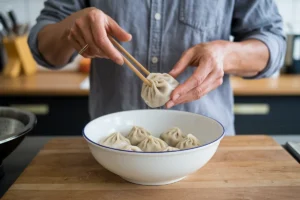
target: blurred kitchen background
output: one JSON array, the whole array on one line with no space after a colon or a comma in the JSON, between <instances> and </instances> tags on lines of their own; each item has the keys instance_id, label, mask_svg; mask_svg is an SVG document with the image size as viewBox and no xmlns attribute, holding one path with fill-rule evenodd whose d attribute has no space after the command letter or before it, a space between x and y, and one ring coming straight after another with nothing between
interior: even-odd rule
<instances>
[{"instance_id":1,"label":"blurred kitchen background","mask_svg":"<svg viewBox=\"0 0 300 200\"><path fill-rule=\"evenodd\" d=\"M38 136L45 135L49 136L58 135L80 135L85 124L89 121L88 108L88 76L90 60L83 59L79 56L63 70L57 71L50 71L38 66L35 72L35 64L31 64L30 60L20 60L21 66L26 68L19 70L20 62L10 58L2 58L6 64L10 61L10 69L6 71L6 76L3 69L0 78L0 106L11 106L26 109L36 114L38 118L38 123L33 135ZM235 99L236 134L264 134L271 135L279 142L283 144L287 141L300 141L300 125L299 121L300 105L300 75L296 74L300 72L300 0L276 0L279 10L283 17L284 21L284 30L288 37L288 47L285 65L280 74L276 74L271 78L263 80L244 80L234 77L232 79L232 84L234 89ZM0 0L0 11L6 19L9 27L13 25L7 13L12 10L15 13L18 24L27 24L30 28L35 22L35 20L43 7L44 0ZM2 41L1 46L2 50L7 54L7 46L12 45L19 45L26 51L26 46L22 40L21 41L5 45L5 41ZM11 57L17 57L23 52L10 52ZM31 75L25 76L21 71L27 71ZM0 25L1 33L6 28Z\"/></svg>"}]
</instances>

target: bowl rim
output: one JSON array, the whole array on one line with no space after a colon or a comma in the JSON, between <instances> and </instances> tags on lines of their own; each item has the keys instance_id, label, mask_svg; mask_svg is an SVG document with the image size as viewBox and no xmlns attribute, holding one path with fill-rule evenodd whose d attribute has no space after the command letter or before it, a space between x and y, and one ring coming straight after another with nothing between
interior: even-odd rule
<instances>
[{"instance_id":1,"label":"bowl rim","mask_svg":"<svg viewBox=\"0 0 300 200\"><path fill-rule=\"evenodd\" d=\"M220 140L224 137L225 133L225 129L224 127L219 121L207 116L195 113L185 111L173 110L165 110L163 111L171 112L182 113L191 114L193 115L205 117L214 121L218 123L222 128L222 134L216 139L208 143L198 146L186 149L181 149L173 151L168 151L150 152L146 152L132 151L119 149L106 146L100 144L93 141L86 136L85 131L86 127L95 120L101 117L108 117L117 113L121 113L128 112L126 113L132 112L151 111L162 111L162 109L141 109L139 110L133 110L116 112L101 116L91 121L88 124L87 123L82 131L82 133L83 137L90 143L96 146L109 150L126 153L135 154L156 154L154 155L161 154L166 154L171 153L188 151L192 150L205 148Z\"/></svg>"},{"instance_id":2,"label":"bowl rim","mask_svg":"<svg viewBox=\"0 0 300 200\"><path fill-rule=\"evenodd\" d=\"M18 131L15 133L4 139L0 140L0 144L3 144L10 141L20 137L26 134L32 130L35 126L37 124L37 120L36 116L32 113L27 111L16 108L10 107L6 107L0 106L0 109L5 110L10 110L12 111L21 113L28 116L29 117L29 121L28 123L22 130Z\"/></svg>"}]
</instances>

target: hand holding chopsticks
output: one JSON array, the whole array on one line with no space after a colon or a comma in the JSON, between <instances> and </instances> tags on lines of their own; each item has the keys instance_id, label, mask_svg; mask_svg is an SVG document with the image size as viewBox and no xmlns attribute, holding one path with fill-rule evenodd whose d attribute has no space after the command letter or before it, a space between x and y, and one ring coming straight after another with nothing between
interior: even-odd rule
<instances>
[{"instance_id":1,"label":"hand holding chopsticks","mask_svg":"<svg viewBox=\"0 0 300 200\"><path fill-rule=\"evenodd\" d=\"M129 58L127 59L123 54L124 63L140 78L143 82L149 86L151 86L151 82L138 71L129 61L129 59L135 64L148 76L151 73L140 63L128 52L112 37L109 34L108 37L112 43L119 51L123 53Z\"/></svg>"}]
</instances>

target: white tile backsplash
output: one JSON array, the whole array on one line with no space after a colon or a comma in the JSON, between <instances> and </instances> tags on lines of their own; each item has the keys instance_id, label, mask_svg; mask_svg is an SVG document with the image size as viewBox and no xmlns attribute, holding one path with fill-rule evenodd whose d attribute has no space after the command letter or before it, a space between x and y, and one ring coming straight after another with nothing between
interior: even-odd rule
<instances>
[{"instance_id":1,"label":"white tile backsplash","mask_svg":"<svg viewBox=\"0 0 300 200\"><path fill-rule=\"evenodd\" d=\"M44 6L44 4L45 0L24 0L29 2L29 10L30 10L28 14L29 21L31 25L34 25L36 21L36 19L40 13L42 9Z\"/></svg>"},{"instance_id":2,"label":"white tile backsplash","mask_svg":"<svg viewBox=\"0 0 300 200\"><path fill-rule=\"evenodd\" d=\"M275 0L275 1L277 4L279 11L283 18L284 22L284 29L286 34L290 34L292 33L296 34L300 34L300 0Z\"/></svg>"},{"instance_id":3,"label":"white tile backsplash","mask_svg":"<svg viewBox=\"0 0 300 200\"><path fill-rule=\"evenodd\" d=\"M35 22L36 18L39 14L43 6L45 0L0 0L0 12L6 12L11 8L17 13L18 21L23 23L28 21L32 26ZM280 14L283 16L284 22L284 29L286 33L292 33L292 32L300 34L300 0L275 0L276 4L277 3Z\"/></svg>"},{"instance_id":4,"label":"white tile backsplash","mask_svg":"<svg viewBox=\"0 0 300 200\"><path fill-rule=\"evenodd\" d=\"M275 2L277 3L278 9L281 14L286 21L292 21L294 17L293 14L293 1L295 0L276 0Z\"/></svg>"},{"instance_id":5,"label":"white tile backsplash","mask_svg":"<svg viewBox=\"0 0 300 200\"><path fill-rule=\"evenodd\" d=\"M0 0L0 12L7 16L7 12L10 10L14 10L15 14L16 12L17 19L19 23L30 23L32 26L35 22L36 18L39 14L43 7L44 1L46 0Z\"/></svg>"}]
</instances>

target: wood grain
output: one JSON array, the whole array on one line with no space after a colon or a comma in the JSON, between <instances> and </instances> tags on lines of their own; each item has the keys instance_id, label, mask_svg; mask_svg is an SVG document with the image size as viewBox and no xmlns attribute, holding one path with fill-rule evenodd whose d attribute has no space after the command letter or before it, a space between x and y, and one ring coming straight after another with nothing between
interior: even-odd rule
<instances>
[{"instance_id":1,"label":"wood grain","mask_svg":"<svg viewBox=\"0 0 300 200\"><path fill-rule=\"evenodd\" d=\"M255 80L250 80L244 79L237 77L231 77L231 83L234 91L234 95L239 96L249 96L253 95L258 96L269 96L267 95L273 96L288 95L286 96L296 95L300 95L300 76L298 75L281 75L280 77L276 78L261 79Z\"/></svg>"},{"instance_id":2,"label":"wood grain","mask_svg":"<svg viewBox=\"0 0 300 200\"><path fill-rule=\"evenodd\" d=\"M40 72L35 75L26 77L22 76L14 79L0 76L0 95L33 95L56 96L87 96L90 91L80 89L79 84L88 76L84 74L73 72ZM255 80L247 80L236 77L231 77L231 84L233 89L234 95L239 96L278 96L282 95L293 96L300 96L300 75L282 75L278 78L274 78Z\"/></svg>"},{"instance_id":3,"label":"wood grain","mask_svg":"<svg viewBox=\"0 0 300 200\"><path fill-rule=\"evenodd\" d=\"M31 95L40 96L38 95L45 96L87 96L90 92L87 90L80 89L80 83L88 76L82 73L68 72L40 72L35 75L27 76L21 76L13 79L6 77L0 76L0 95L24 95L33 96Z\"/></svg>"},{"instance_id":4,"label":"wood grain","mask_svg":"<svg viewBox=\"0 0 300 200\"><path fill-rule=\"evenodd\" d=\"M49 200L84 199L113 199L132 200L136 199L141 200L156 199L169 200L212 199L216 200L239 199L270 199L274 200L291 199L299 199L300 183L300 165L279 145L269 136L241 136L225 137L222 141L218 150L212 159L202 168L178 183L162 186L142 186L129 183L125 181L116 175L108 171L97 163L92 156L84 139L73 137L55 139L46 144L36 157L4 196L2 200L23 199L45 199Z\"/></svg>"}]
</instances>

